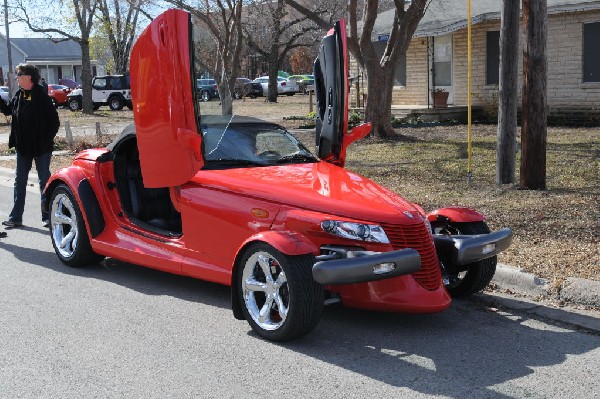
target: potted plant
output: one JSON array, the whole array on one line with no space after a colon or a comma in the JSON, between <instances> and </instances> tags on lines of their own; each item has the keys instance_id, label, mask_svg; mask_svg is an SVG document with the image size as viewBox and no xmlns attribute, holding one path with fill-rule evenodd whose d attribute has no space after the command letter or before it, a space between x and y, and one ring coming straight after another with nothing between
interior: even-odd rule
<instances>
[{"instance_id":1,"label":"potted plant","mask_svg":"<svg viewBox=\"0 0 600 399\"><path fill-rule=\"evenodd\" d=\"M438 88L431 90L432 100L433 98L433 104L434 108L443 107L447 107L447 102L449 94L449 92L441 88Z\"/></svg>"}]
</instances>

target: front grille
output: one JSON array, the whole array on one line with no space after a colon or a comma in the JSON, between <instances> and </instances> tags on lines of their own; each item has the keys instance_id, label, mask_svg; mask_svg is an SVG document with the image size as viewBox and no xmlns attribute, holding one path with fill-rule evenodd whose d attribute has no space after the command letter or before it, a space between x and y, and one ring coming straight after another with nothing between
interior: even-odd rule
<instances>
[{"instance_id":1,"label":"front grille","mask_svg":"<svg viewBox=\"0 0 600 399\"><path fill-rule=\"evenodd\" d=\"M424 288L430 290L434 290L439 287L441 276L440 266L432 236L431 235L423 222L419 221L415 224L409 225L402 225L382 224L383 227L391 243L395 250L410 248L417 250L421 257L421 269L417 272L411 274L415 280Z\"/></svg>"}]
</instances>

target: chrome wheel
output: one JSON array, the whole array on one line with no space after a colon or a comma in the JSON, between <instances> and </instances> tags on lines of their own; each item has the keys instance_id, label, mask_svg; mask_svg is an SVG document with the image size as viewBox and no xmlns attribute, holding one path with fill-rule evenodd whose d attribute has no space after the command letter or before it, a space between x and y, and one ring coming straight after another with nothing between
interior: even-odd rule
<instances>
[{"instance_id":1,"label":"chrome wheel","mask_svg":"<svg viewBox=\"0 0 600 399\"><path fill-rule=\"evenodd\" d=\"M312 277L312 267L316 258L311 254L290 256L283 253L268 244L256 242L248 246L241 255L236 272L237 277L233 287L235 299L240 305L242 314L256 333L264 338L275 341L283 341L297 338L311 331L318 323L322 313L324 301L324 290Z\"/></svg>"},{"instance_id":2,"label":"chrome wheel","mask_svg":"<svg viewBox=\"0 0 600 399\"><path fill-rule=\"evenodd\" d=\"M286 275L277 259L267 252L255 252L250 256L244 265L242 276L242 286L243 300L250 316L260 328L269 331L275 330L282 326L287 317L289 309L289 293Z\"/></svg>"},{"instance_id":3,"label":"chrome wheel","mask_svg":"<svg viewBox=\"0 0 600 399\"><path fill-rule=\"evenodd\" d=\"M63 258L71 258L75 252L77 248L79 237L79 233L76 213L74 209L72 201L66 193L61 192L53 198L51 208L50 219L52 239L55 245L57 251Z\"/></svg>"}]
</instances>

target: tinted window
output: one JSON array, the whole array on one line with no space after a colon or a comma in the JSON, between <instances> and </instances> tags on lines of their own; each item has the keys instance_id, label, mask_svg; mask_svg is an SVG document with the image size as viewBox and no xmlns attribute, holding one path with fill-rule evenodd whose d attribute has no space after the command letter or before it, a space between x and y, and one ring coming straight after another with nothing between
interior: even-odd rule
<instances>
[{"instance_id":1,"label":"tinted window","mask_svg":"<svg viewBox=\"0 0 600 399\"><path fill-rule=\"evenodd\" d=\"M583 82L600 82L600 52L597 48L600 41L600 22L594 23L584 24L583 33Z\"/></svg>"},{"instance_id":2,"label":"tinted window","mask_svg":"<svg viewBox=\"0 0 600 399\"><path fill-rule=\"evenodd\" d=\"M499 60L500 54L499 45L500 31L488 31L486 39L486 85L499 85Z\"/></svg>"}]
</instances>

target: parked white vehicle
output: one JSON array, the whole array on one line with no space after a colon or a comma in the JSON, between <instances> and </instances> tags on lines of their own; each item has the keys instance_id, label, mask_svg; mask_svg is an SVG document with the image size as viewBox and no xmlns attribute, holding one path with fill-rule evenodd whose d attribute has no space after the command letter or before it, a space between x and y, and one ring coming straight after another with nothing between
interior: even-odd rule
<instances>
[{"instance_id":1,"label":"parked white vehicle","mask_svg":"<svg viewBox=\"0 0 600 399\"><path fill-rule=\"evenodd\" d=\"M92 99L95 110L102 105L108 105L111 110L120 110L125 106L132 110L132 104L130 86L130 79L129 75L109 75L105 76L97 76L93 78L92 85ZM82 89L74 89L68 96L68 106L71 111L76 111L82 109Z\"/></svg>"},{"instance_id":2,"label":"parked white vehicle","mask_svg":"<svg viewBox=\"0 0 600 399\"><path fill-rule=\"evenodd\" d=\"M291 96L295 94L298 90L297 84L293 81L289 81L288 79L281 77L277 77L277 86L278 94L285 94ZM263 89L263 95L267 95L268 91L268 87L269 77L267 76L263 76L255 79L253 82L260 83Z\"/></svg>"}]
</instances>

